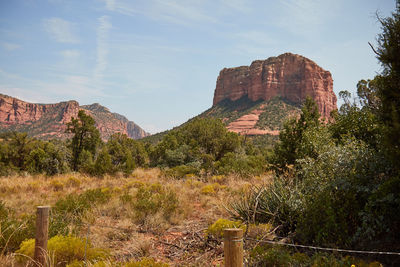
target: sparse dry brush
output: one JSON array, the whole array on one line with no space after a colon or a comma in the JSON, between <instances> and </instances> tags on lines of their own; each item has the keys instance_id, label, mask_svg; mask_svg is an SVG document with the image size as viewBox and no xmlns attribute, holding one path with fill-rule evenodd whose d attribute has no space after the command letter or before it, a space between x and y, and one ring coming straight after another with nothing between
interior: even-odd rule
<instances>
[{"instance_id":1,"label":"sparse dry brush","mask_svg":"<svg viewBox=\"0 0 400 267\"><path fill-rule=\"evenodd\" d=\"M71 173L49 177L40 175L15 176L0 179L0 199L4 216L0 218L2 224L1 261L4 266L17 266L30 258L18 256L11 254L19 249L19 253L31 256L31 244L34 237L34 214L38 205L48 205L52 207L49 231L49 242L50 263L56 267L60 254L50 247L59 247L59 243L71 239L76 246L64 261L63 265L82 266L82 242L89 238L87 260L92 263L87 266L126 266L122 263L130 262L127 266L167 266L163 262L173 266L183 264L206 266L221 262L221 248L212 243L207 244L206 229L220 218L228 218L229 215L225 208L232 197L244 192L254 184L265 183L269 176L240 178L231 176L221 176L200 177L190 174L179 180L166 175L157 168L149 169L138 168L130 175L106 175L101 178L77 173ZM95 257L89 258L89 246L92 250L104 251ZM7 235L5 224L13 225L14 233L10 239L11 232ZM97 265L93 262L101 260Z\"/></svg>"}]
</instances>

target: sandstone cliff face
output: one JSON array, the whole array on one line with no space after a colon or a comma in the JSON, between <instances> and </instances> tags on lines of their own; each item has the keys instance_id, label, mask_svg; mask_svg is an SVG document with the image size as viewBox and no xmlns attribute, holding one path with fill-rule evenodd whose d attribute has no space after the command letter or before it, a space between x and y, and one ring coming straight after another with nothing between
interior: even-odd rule
<instances>
[{"instance_id":1,"label":"sandstone cliff face","mask_svg":"<svg viewBox=\"0 0 400 267\"><path fill-rule=\"evenodd\" d=\"M333 81L330 72L323 69L311 60L299 55L289 53L285 53L277 57L271 57L265 60L257 60L252 62L250 66L243 66L235 68L226 68L221 71L217 80L216 88L214 94L213 107L226 98L227 99L234 101L246 96L252 101L263 100L269 100L275 97L281 97L290 101L296 104L302 103L307 96L312 97L316 102L322 117L329 118L331 111L337 109L336 103L337 99L333 91Z\"/></svg>"},{"instance_id":2,"label":"sandstone cliff face","mask_svg":"<svg viewBox=\"0 0 400 267\"><path fill-rule=\"evenodd\" d=\"M49 113L55 113L56 109L62 111L59 115L61 115L60 123L65 123L70 121L71 117L77 115L79 108L78 102L74 101L63 102L56 104L36 104L25 102L21 100L15 98L0 94L0 122L4 124L10 124L8 125L19 124L30 124L41 119L44 114Z\"/></svg>"},{"instance_id":3,"label":"sandstone cliff face","mask_svg":"<svg viewBox=\"0 0 400 267\"><path fill-rule=\"evenodd\" d=\"M134 123L116 113L112 113L106 108L98 104L82 106L76 101L61 102L56 104L36 104L30 103L8 96L0 94L0 131L21 131L28 132L29 135L40 138L59 138L63 139L69 137L65 132L67 123L71 121L71 117L76 117L81 108L91 115L95 119L97 128L99 129L102 139L106 140L114 133L122 133L133 139L137 139L150 135Z\"/></svg>"}]
</instances>

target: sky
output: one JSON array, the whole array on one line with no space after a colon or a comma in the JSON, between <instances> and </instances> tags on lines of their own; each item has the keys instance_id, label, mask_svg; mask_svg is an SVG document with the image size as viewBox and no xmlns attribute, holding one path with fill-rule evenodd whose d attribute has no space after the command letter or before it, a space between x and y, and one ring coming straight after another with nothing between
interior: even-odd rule
<instances>
[{"instance_id":1,"label":"sky","mask_svg":"<svg viewBox=\"0 0 400 267\"><path fill-rule=\"evenodd\" d=\"M53 103L76 99L81 105L99 103L135 122L151 134L177 126L211 107L217 77L221 69L251 64L255 59L263 59L289 52L303 55L332 73L335 94L345 89L355 94L357 81L372 78L382 70L368 43L376 44L376 35L382 32L376 18L376 11L383 17L389 16L395 8L395 0L185 0L0 0L0 92L29 102L40 103Z\"/></svg>"}]
</instances>

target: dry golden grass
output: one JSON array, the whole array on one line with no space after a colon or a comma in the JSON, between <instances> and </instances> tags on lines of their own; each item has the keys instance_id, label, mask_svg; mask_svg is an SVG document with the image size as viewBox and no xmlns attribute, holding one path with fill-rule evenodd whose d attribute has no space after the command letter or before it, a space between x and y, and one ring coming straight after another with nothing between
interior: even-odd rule
<instances>
[{"instance_id":1,"label":"dry golden grass","mask_svg":"<svg viewBox=\"0 0 400 267\"><path fill-rule=\"evenodd\" d=\"M137 169L128 178L121 175L106 176L101 178L88 176L78 173L73 173L51 177L41 176L20 176L0 178L0 199L19 216L25 214L35 214L36 206L45 205L53 206L60 198L72 193L80 194L89 189L102 188L111 191L111 198L104 204L99 204L92 208L85 217L83 221L93 225L88 233L88 227L83 228L79 235L83 238L89 237L92 244L96 247L105 248L110 250L115 260L122 261L148 256L175 265L211 266L220 262L220 247L216 253L208 251L203 248L190 248L185 254L179 255L175 252L170 252L174 245L190 237L200 241L205 229L219 218L229 218L228 213L225 208L231 198L242 194L248 190L251 185L269 182L270 175L243 179L239 177L229 176L215 176L207 178L201 178L192 175L180 180L165 177L159 169ZM178 209L167 219L160 212L147 217L143 223L138 223L135 219L135 212L131 203L122 200L123 195L134 196L141 186L157 184L174 192L178 200ZM0 255L0 262L7 263L3 266L13 266L14 260L12 255Z\"/></svg>"}]
</instances>

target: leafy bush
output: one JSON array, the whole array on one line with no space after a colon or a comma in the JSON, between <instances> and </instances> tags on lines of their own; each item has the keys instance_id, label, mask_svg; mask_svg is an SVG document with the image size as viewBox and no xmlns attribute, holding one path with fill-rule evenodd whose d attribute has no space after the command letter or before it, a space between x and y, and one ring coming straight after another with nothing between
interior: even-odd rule
<instances>
[{"instance_id":1,"label":"leafy bush","mask_svg":"<svg viewBox=\"0 0 400 267\"><path fill-rule=\"evenodd\" d=\"M245 225L238 221L232 221L225 219L221 219L218 219L214 224L210 225L206 231L206 236L212 236L216 238L223 238L224 233L224 229L231 228L240 228L244 230L245 230Z\"/></svg>"},{"instance_id":2,"label":"leafy bush","mask_svg":"<svg viewBox=\"0 0 400 267\"><path fill-rule=\"evenodd\" d=\"M213 162L219 160L227 153L236 151L241 146L240 141L240 137L236 134L228 131L219 119L205 118L199 118L188 122L181 127L172 131L165 135L161 141L151 151L151 161L153 166L168 167L172 168L185 165L190 166L196 169L194 173L198 173L202 169L206 172L213 172ZM176 169L178 176L182 176L180 172L185 171L181 166L180 169Z\"/></svg>"},{"instance_id":3,"label":"leafy bush","mask_svg":"<svg viewBox=\"0 0 400 267\"><path fill-rule=\"evenodd\" d=\"M219 183L212 183L214 184L209 184L202 187L200 191L202 194L209 195L214 195L219 191L226 188L226 186L218 184Z\"/></svg>"},{"instance_id":4,"label":"leafy bush","mask_svg":"<svg viewBox=\"0 0 400 267\"><path fill-rule=\"evenodd\" d=\"M62 191L64 188L64 184L60 181L56 179L52 179L50 182L50 184L54 191Z\"/></svg>"},{"instance_id":5,"label":"leafy bush","mask_svg":"<svg viewBox=\"0 0 400 267\"><path fill-rule=\"evenodd\" d=\"M65 172L69 170L68 163L70 154L64 143L55 141L47 141L37 140L29 137L26 133L9 132L1 134L2 142L0 146L0 175L9 175L15 172L26 171L33 174L44 173L48 175L52 175Z\"/></svg>"},{"instance_id":6,"label":"leafy bush","mask_svg":"<svg viewBox=\"0 0 400 267\"><path fill-rule=\"evenodd\" d=\"M359 242L354 235L362 224L361 216L371 195L376 191L382 181L382 176L388 168L387 161L378 153L371 149L363 142L354 140L350 140L346 144L331 148L327 153L321 154L317 159L305 159L300 162L301 167L300 174L303 180L304 187L303 191L305 195L303 212L298 225L298 236L303 242L329 245L346 246L350 246Z\"/></svg>"},{"instance_id":7,"label":"leafy bush","mask_svg":"<svg viewBox=\"0 0 400 267\"><path fill-rule=\"evenodd\" d=\"M235 173L245 177L253 175L259 175L263 173L265 169L265 162L262 156L248 156L248 155L229 152L222 157L216 164L216 169L219 174L228 174Z\"/></svg>"},{"instance_id":8,"label":"leafy bush","mask_svg":"<svg viewBox=\"0 0 400 267\"><path fill-rule=\"evenodd\" d=\"M188 175L193 174L198 174L200 170L195 167L188 165L180 165L175 167L165 169L164 172L166 176L178 179L181 179Z\"/></svg>"},{"instance_id":9,"label":"leafy bush","mask_svg":"<svg viewBox=\"0 0 400 267\"><path fill-rule=\"evenodd\" d=\"M135 213L135 220L140 223L144 224L147 218L154 215L158 213L167 221L178 211L179 206L179 202L178 198L176 194L171 188L165 187L158 183L156 184L146 185L141 185L136 193L135 199L131 203L133 209Z\"/></svg>"},{"instance_id":10,"label":"leafy bush","mask_svg":"<svg viewBox=\"0 0 400 267\"><path fill-rule=\"evenodd\" d=\"M112 173L113 171L111 159L111 157L107 150L103 148L97 157L96 161L95 162L94 167L91 173L91 174L96 175L102 176L107 173Z\"/></svg>"},{"instance_id":11,"label":"leafy bush","mask_svg":"<svg viewBox=\"0 0 400 267\"><path fill-rule=\"evenodd\" d=\"M102 260L108 257L110 255L106 250L98 248L93 248L90 242L86 245L86 240L82 239L78 237L70 236L64 236L58 235L53 237L48 240L48 257L55 266L63 266L76 260L80 261L84 260L86 250L86 259L89 261L98 260ZM27 257L33 258L34 254L35 244L35 239L28 239L28 240L21 242L20 249L16 252L25 256L19 256L19 261L23 262L27 262L28 258Z\"/></svg>"}]
</instances>

